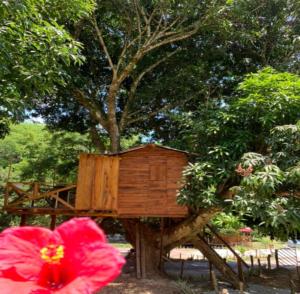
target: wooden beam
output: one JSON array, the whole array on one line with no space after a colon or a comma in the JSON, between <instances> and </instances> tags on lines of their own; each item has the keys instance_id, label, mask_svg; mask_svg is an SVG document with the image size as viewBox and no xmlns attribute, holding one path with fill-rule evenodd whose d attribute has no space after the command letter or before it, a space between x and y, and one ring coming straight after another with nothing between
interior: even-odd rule
<instances>
[{"instance_id":1,"label":"wooden beam","mask_svg":"<svg viewBox=\"0 0 300 294\"><path fill-rule=\"evenodd\" d=\"M55 229L56 225L56 217L58 216L54 215L51 215L50 229L53 230Z\"/></svg>"},{"instance_id":2,"label":"wooden beam","mask_svg":"<svg viewBox=\"0 0 300 294\"><path fill-rule=\"evenodd\" d=\"M26 214L23 214L21 215L20 226L26 226L27 215Z\"/></svg>"},{"instance_id":3,"label":"wooden beam","mask_svg":"<svg viewBox=\"0 0 300 294\"><path fill-rule=\"evenodd\" d=\"M7 207L4 209L2 209L2 211L6 211L8 213L19 215L25 214L30 215L60 215L81 216L86 216L107 217L118 217L116 213L115 212L107 211L100 211L78 210L64 209L56 208L58 209L50 208L36 208L38 207L30 208L23 208Z\"/></svg>"},{"instance_id":4,"label":"wooden beam","mask_svg":"<svg viewBox=\"0 0 300 294\"><path fill-rule=\"evenodd\" d=\"M142 278L141 277L141 259L140 252L141 254L140 247L140 226L138 221L136 224L136 242L135 246L136 258L136 274L138 279Z\"/></svg>"},{"instance_id":5,"label":"wooden beam","mask_svg":"<svg viewBox=\"0 0 300 294\"><path fill-rule=\"evenodd\" d=\"M59 192L70 190L77 187L75 186L77 185L70 185L65 187L45 192L45 193L40 194L37 190L32 193L32 194L22 190L17 187L13 186L12 185L12 190L22 197L12 202L7 204L9 206L15 206L19 204L21 204L26 201L32 201L50 197L56 199L57 196ZM72 209L75 208L66 202L60 198L57 200L66 206ZM26 196L27 198L24 197Z\"/></svg>"}]
</instances>

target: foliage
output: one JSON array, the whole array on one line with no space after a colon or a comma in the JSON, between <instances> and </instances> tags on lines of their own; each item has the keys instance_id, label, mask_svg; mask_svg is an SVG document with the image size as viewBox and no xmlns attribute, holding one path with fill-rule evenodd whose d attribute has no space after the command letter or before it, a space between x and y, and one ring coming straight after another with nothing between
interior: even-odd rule
<instances>
[{"instance_id":1,"label":"foliage","mask_svg":"<svg viewBox=\"0 0 300 294\"><path fill-rule=\"evenodd\" d=\"M95 149L89 136L80 134L75 132L51 132L45 128L45 124L27 123L23 123L16 125L12 125L10 134L0 141L0 183L5 184L11 164L12 172L10 176L10 181L39 181L57 184L64 183L76 182L77 178L78 157L81 152L94 152ZM134 136L127 139L122 140L122 144L126 149L137 143L140 138Z\"/></svg>"},{"instance_id":2,"label":"foliage","mask_svg":"<svg viewBox=\"0 0 300 294\"><path fill-rule=\"evenodd\" d=\"M1 158L0 162L1 172L1 182L6 181L10 164L12 164L12 172L10 180L36 180L55 183L64 182L72 182L76 181L76 170L78 162L78 156L80 152L86 152L94 150L92 149L88 136L84 136L77 133L69 133L65 132L57 133L51 133L45 129L45 126L41 124L23 123L12 127L11 133L4 139L0 141L0 150Z\"/></svg>"},{"instance_id":3,"label":"foliage","mask_svg":"<svg viewBox=\"0 0 300 294\"><path fill-rule=\"evenodd\" d=\"M210 207L215 206L220 202L216 195L216 188L217 180L214 176L215 168L214 166L206 162L198 163L188 165L183 174L186 179L186 181L178 196L178 203L181 204L187 205L194 210L197 210L197 208L206 208Z\"/></svg>"},{"instance_id":4,"label":"foliage","mask_svg":"<svg viewBox=\"0 0 300 294\"><path fill-rule=\"evenodd\" d=\"M86 1L80 0L72 1L42 0L27 0L21 1L14 0L10 1L1 1L0 6L0 110L1 116L9 117L15 120L19 120L25 115L24 108L30 101L33 97L54 92L57 84L64 85L69 77L65 68L74 62L78 64L82 63L83 58L80 52L81 48L81 44L73 39L71 35L66 29L65 25L71 24L78 21L80 18L88 16L94 8L94 4L93 0ZM0 135L4 132L0 128Z\"/></svg>"},{"instance_id":5,"label":"foliage","mask_svg":"<svg viewBox=\"0 0 300 294\"><path fill-rule=\"evenodd\" d=\"M186 171L187 181L179 197L179 202L194 207L207 207L206 200L212 205L221 205L226 210L233 210L237 214L244 215L246 223L257 226L265 232L270 232L279 237L283 238L300 230L299 191L299 126L291 124L300 119L299 88L300 78L296 75L278 72L270 68L266 68L254 74L248 75L242 83L238 86L235 99L225 100L219 105L213 103L210 109L200 110L192 115L184 116L182 122L188 126L186 132L192 150L201 154L195 164L189 166ZM252 173L248 176L242 177L234 171L239 162L241 167L246 169L251 166ZM210 192L213 184L214 193ZM232 202L234 206L227 206ZM204 200L197 195L202 195ZM286 123L291 125L280 125ZM234 199L231 198L234 193Z\"/></svg>"},{"instance_id":6,"label":"foliage","mask_svg":"<svg viewBox=\"0 0 300 294\"><path fill-rule=\"evenodd\" d=\"M223 234L230 233L238 233L238 230L244 226L243 222L240 216L236 215L231 214L233 213L228 213L220 212L216 217L212 219L211 224L219 231Z\"/></svg>"}]
</instances>

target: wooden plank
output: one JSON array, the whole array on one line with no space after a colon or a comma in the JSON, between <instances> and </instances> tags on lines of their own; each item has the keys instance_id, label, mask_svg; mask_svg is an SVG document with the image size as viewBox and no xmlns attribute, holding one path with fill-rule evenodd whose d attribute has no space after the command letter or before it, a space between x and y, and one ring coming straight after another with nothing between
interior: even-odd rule
<instances>
[{"instance_id":1,"label":"wooden plank","mask_svg":"<svg viewBox=\"0 0 300 294\"><path fill-rule=\"evenodd\" d=\"M117 208L118 186L119 162L119 158L115 156L113 157L104 156L96 158L95 177L95 183L93 191L93 199L91 208L94 209L106 209L104 210L110 209L114 210Z\"/></svg>"},{"instance_id":2,"label":"wooden plank","mask_svg":"<svg viewBox=\"0 0 300 294\"><path fill-rule=\"evenodd\" d=\"M111 194L111 205L110 205L112 210L116 210L118 206L118 192L119 174L119 170L120 158L118 157L114 157L112 161L111 174L110 180Z\"/></svg>"},{"instance_id":3,"label":"wooden plank","mask_svg":"<svg viewBox=\"0 0 300 294\"><path fill-rule=\"evenodd\" d=\"M75 207L71 205L62 199L58 196L57 195L53 195L52 198L56 199L57 201L61 203L66 207L70 209L75 209Z\"/></svg>"},{"instance_id":4,"label":"wooden plank","mask_svg":"<svg viewBox=\"0 0 300 294\"><path fill-rule=\"evenodd\" d=\"M77 187L76 195L75 206L78 209L87 209L91 208L92 204L92 190L94 186L95 176L95 159L96 155L86 154L81 154L80 157L78 174Z\"/></svg>"},{"instance_id":5,"label":"wooden plank","mask_svg":"<svg viewBox=\"0 0 300 294\"><path fill-rule=\"evenodd\" d=\"M103 185L103 180L104 182L103 175L104 163L105 157L101 156L96 156L98 157L94 157L95 163L94 178L94 185L92 188L92 196L91 207L89 208L97 209L98 207L100 210L103 205L102 203Z\"/></svg>"}]
</instances>

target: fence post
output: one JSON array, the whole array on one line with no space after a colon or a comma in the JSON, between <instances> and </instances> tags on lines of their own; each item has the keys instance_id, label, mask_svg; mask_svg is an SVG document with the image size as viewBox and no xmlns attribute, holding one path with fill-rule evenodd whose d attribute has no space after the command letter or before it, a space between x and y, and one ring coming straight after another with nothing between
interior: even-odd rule
<instances>
[{"instance_id":1,"label":"fence post","mask_svg":"<svg viewBox=\"0 0 300 294\"><path fill-rule=\"evenodd\" d=\"M270 253L267 257L268 269L269 270L271 270L271 257Z\"/></svg>"},{"instance_id":2,"label":"fence post","mask_svg":"<svg viewBox=\"0 0 300 294\"><path fill-rule=\"evenodd\" d=\"M254 258L251 254L250 256L251 266L253 269L254 265Z\"/></svg>"},{"instance_id":3,"label":"fence post","mask_svg":"<svg viewBox=\"0 0 300 294\"><path fill-rule=\"evenodd\" d=\"M185 260L182 260L181 262L180 277L181 281L183 278L184 266Z\"/></svg>"},{"instance_id":4,"label":"fence post","mask_svg":"<svg viewBox=\"0 0 300 294\"><path fill-rule=\"evenodd\" d=\"M260 258L257 259L258 261L259 275L260 277L262 273L261 265Z\"/></svg>"},{"instance_id":5,"label":"fence post","mask_svg":"<svg viewBox=\"0 0 300 294\"><path fill-rule=\"evenodd\" d=\"M278 253L278 249L276 249L275 252L275 258L276 264L276 268L279 268L279 260Z\"/></svg>"}]
</instances>

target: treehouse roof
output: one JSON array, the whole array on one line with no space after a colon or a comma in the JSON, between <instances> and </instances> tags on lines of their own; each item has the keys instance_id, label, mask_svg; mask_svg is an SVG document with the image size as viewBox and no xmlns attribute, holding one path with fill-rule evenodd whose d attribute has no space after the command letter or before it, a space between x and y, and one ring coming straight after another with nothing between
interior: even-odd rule
<instances>
[{"instance_id":1,"label":"treehouse roof","mask_svg":"<svg viewBox=\"0 0 300 294\"><path fill-rule=\"evenodd\" d=\"M123 154L139 150L149 148L155 148L168 150L177 152L182 153L189 155L190 153L186 151L184 151L177 149L165 146L155 144L151 143L149 144L145 144L141 145L128 149L113 153L114 152L106 154L109 155L116 155Z\"/></svg>"}]
</instances>

